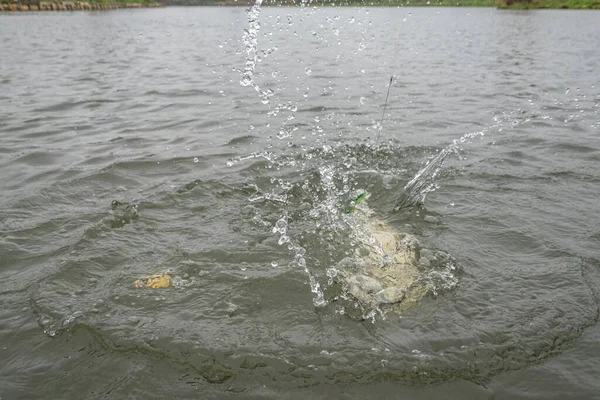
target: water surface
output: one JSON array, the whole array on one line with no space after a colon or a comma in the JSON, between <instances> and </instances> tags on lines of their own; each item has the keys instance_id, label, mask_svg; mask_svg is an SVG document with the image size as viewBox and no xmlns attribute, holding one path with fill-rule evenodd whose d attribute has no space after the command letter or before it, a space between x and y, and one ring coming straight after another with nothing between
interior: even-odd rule
<instances>
[{"instance_id":1,"label":"water surface","mask_svg":"<svg viewBox=\"0 0 600 400\"><path fill-rule=\"evenodd\" d=\"M561 11L510 12L491 9L264 8L250 21L244 8L176 8L95 13L35 13L0 15L0 203L1 393L3 398L249 398L319 397L592 399L598 396L600 261L599 164L600 159L599 16L597 12ZM368 204L399 231L410 231L429 247L450 253L460 265L455 286L440 278L422 303L403 314L375 314L361 322L344 315L343 301L330 297L327 271L354 248L343 211L358 189L372 193ZM403 187L429 162L434 163L421 194L427 193L423 206L392 212ZM161 290L135 289L136 278L165 270L175 276L174 287ZM384 118L380 121L390 75L394 77Z\"/></svg>"}]
</instances>

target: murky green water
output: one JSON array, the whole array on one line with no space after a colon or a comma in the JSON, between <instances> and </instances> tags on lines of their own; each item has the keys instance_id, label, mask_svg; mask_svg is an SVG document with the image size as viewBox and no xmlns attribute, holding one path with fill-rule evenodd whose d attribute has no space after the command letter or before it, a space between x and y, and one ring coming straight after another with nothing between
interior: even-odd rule
<instances>
[{"instance_id":1,"label":"murky green water","mask_svg":"<svg viewBox=\"0 0 600 400\"><path fill-rule=\"evenodd\" d=\"M0 15L0 295L1 399L38 398L466 398L590 399L599 396L600 218L598 203L600 149L599 14L595 12L505 12L492 9L262 8L252 24L243 8L171 8L160 10ZM364 321L347 315L349 300L330 279L331 270L356 247L352 221L343 210L361 189L370 192L369 205L396 230L413 234L428 248L449 253L458 265L452 276L429 277L429 295L404 313L370 313ZM427 194L423 206L392 211L405 186L429 161L416 194ZM163 270L175 277L167 289L134 288L134 280ZM394 79L379 141L375 142L390 74Z\"/></svg>"}]
</instances>

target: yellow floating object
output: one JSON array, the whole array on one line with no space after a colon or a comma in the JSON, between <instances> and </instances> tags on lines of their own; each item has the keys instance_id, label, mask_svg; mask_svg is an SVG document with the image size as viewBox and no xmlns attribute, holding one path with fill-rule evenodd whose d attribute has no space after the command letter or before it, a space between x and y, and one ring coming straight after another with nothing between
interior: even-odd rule
<instances>
[{"instance_id":1,"label":"yellow floating object","mask_svg":"<svg viewBox=\"0 0 600 400\"><path fill-rule=\"evenodd\" d=\"M134 284L136 288L140 288L147 287L155 289L160 288L164 288L170 286L172 277L166 273L163 273L151 275L141 279L135 280Z\"/></svg>"}]
</instances>

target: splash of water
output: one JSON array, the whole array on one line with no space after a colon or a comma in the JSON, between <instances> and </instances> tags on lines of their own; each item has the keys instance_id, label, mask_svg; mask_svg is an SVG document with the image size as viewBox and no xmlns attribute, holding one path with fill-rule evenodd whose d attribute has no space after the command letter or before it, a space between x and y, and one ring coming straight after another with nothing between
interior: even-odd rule
<instances>
[{"instance_id":1,"label":"splash of water","mask_svg":"<svg viewBox=\"0 0 600 400\"><path fill-rule=\"evenodd\" d=\"M407 183L395 203L394 210L397 211L401 209L424 203L426 195L430 192L436 190L438 186L436 180L442 168L444 162L448 156L459 152L456 140L441 151L433 158L427 161L426 165L416 174L414 178Z\"/></svg>"},{"instance_id":2,"label":"splash of water","mask_svg":"<svg viewBox=\"0 0 600 400\"><path fill-rule=\"evenodd\" d=\"M254 80L254 73L258 60L258 54L257 49L259 32L261 27L259 18L261 9L262 0L255 0L254 4L250 9L248 13L248 20L249 24L248 28L244 30L244 34L242 40L245 46L246 58L246 62L245 67L241 74L240 84L243 86L249 86L253 87L260 97L262 103L265 104L269 103L270 98L274 93L271 89L264 90L260 88L258 84Z\"/></svg>"},{"instance_id":3,"label":"splash of water","mask_svg":"<svg viewBox=\"0 0 600 400\"><path fill-rule=\"evenodd\" d=\"M297 243L287 234L288 222L288 216L282 216L275 224L272 230L275 233L280 235L278 242L279 246L288 243L288 247L294 254L294 264L298 267L302 268L309 278L309 284L311 288L311 292L316 296L313 299L313 304L317 307L324 307L328 302L324 299L324 294L318 281L310 271L307 266L306 259L305 260L306 249L301 246Z\"/></svg>"},{"instance_id":4,"label":"splash of water","mask_svg":"<svg viewBox=\"0 0 600 400\"><path fill-rule=\"evenodd\" d=\"M369 160L380 155L375 149L365 155L364 147L343 147L336 149L327 147L310 152L288 156L283 155L271 159L277 170L286 171L279 179L272 178L270 183L277 183L277 188L273 188L271 192L252 195L248 200L252 202L259 200L267 200L271 206L279 208L279 220L268 225L277 237L278 245L287 247L291 256L291 265L303 271L308 278L308 283L313 294L313 304L318 307L326 306L332 298L327 297L327 288L334 285L338 262L353 253L357 245L362 244L370 248L384 257L384 266L389 264L384 251L362 219L356 219L353 214L345 212L350 200L365 192L352 177L358 171L352 166L355 164L364 165L356 161L356 155L367 156ZM458 283L453 268L440 265L423 274L421 281L432 295L450 290ZM386 317L381 309L366 310L365 319L373 320ZM295 233L289 231L292 221L298 222L299 231ZM317 262L313 264L309 261L316 255ZM362 211L375 214L367 208ZM327 267L320 271L319 266ZM307 252L312 258L306 257Z\"/></svg>"},{"instance_id":5,"label":"splash of water","mask_svg":"<svg viewBox=\"0 0 600 400\"><path fill-rule=\"evenodd\" d=\"M425 166L406 184L395 202L394 211L398 211L405 208L424 204L425 198L428 193L436 190L439 186L437 180L442 169L444 162L451 154L456 154L461 160L461 152L464 144L477 137L482 137L491 131L502 132L506 124L509 128L513 129L522 124L527 123L530 119L523 119L515 118L514 112L506 112L506 111L494 116L494 123L478 131L467 133L458 139L454 140L434 157L426 162Z\"/></svg>"},{"instance_id":6,"label":"splash of water","mask_svg":"<svg viewBox=\"0 0 600 400\"><path fill-rule=\"evenodd\" d=\"M467 133L458 139L454 139L450 144L443 149L434 157L426 162L425 166L415 175L415 177L406 184L395 202L394 211L398 211L405 208L424 204L425 199L427 194L435 190L439 187L437 180L445 161L450 155L455 154L460 158L460 153L463 144L479 136L482 137L490 130L497 127L501 127L500 122L479 131Z\"/></svg>"},{"instance_id":7,"label":"splash of water","mask_svg":"<svg viewBox=\"0 0 600 400\"><path fill-rule=\"evenodd\" d=\"M249 11L248 14L249 28L244 30L243 42L246 47L246 65L244 70L242 73L242 78L239 83L243 86L254 86L254 72L258 59L257 51L258 39L258 35L260 28L260 24L259 17L262 0L255 0L254 4Z\"/></svg>"}]
</instances>

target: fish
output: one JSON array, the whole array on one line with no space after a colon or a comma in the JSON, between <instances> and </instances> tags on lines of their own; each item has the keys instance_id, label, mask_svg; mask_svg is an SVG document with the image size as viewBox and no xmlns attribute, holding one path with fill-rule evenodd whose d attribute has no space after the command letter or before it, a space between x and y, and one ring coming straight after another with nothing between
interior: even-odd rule
<instances>
[{"instance_id":1,"label":"fish","mask_svg":"<svg viewBox=\"0 0 600 400\"><path fill-rule=\"evenodd\" d=\"M352 230L351 234L357 244L351 256L340 260L335 267L336 273L334 281L341 286L346 297L357 306L360 315L371 310L383 310L403 312L420 302L431 290L430 274L436 273L436 268L455 267L454 259L444 252L425 249L414 235L396 230L393 226L381 218L369 207L367 199L369 195L364 192L353 200L346 210L348 216L347 220Z\"/></svg>"}]
</instances>

